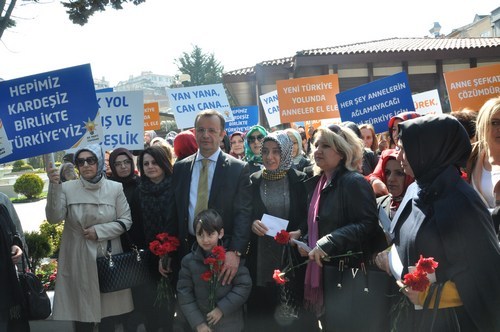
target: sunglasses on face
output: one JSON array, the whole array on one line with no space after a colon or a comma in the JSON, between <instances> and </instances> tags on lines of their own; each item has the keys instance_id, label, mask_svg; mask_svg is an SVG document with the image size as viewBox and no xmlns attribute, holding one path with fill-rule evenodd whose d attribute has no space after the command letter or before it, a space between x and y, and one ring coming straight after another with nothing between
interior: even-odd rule
<instances>
[{"instance_id":1,"label":"sunglasses on face","mask_svg":"<svg viewBox=\"0 0 500 332\"><path fill-rule=\"evenodd\" d=\"M249 143L252 143L256 141L257 139L260 143L264 138L264 136L263 135L259 135L257 136L248 136L247 139Z\"/></svg>"},{"instance_id":2,"label":"sunglasses on face","mask_svg":"<svg viewBox=\"0 0 500 332\"><path fill-rule=\"evenodd\" d=\"M78 166L81 167L85 165L86 162L88 166L89 165L95 165L97 162L97 158L93 157L90 157L86 158L77 158L76 161L75 161Z\"/></svg>"}]
</instances>

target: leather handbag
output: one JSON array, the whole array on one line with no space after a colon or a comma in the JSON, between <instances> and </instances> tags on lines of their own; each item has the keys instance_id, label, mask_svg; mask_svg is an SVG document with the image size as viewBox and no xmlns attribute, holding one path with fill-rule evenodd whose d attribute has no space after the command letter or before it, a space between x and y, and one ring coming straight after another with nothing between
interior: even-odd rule
<instances>
[{"instance_id":1,"label":"leather handbag","mask_svg":"<svg viewBox=\"0 0 500 332\"><path fill-rule=\"evenodd\" d=\"M138 249L135 245L131 245L131 250L123 253L113 254L110 240L108 240L105 255L96 259L97 265L100 293L104 293L113 292L138 286L153 280L149 267L149 261L150 256L146 250ZM125 225L119 222L125 230L126 231Z\"/></svg>"},{"instance_id":2,"label":"leather handbag","mask_svg":"<svg viewBox=\"0 0 500 332\"><path fill-rule=\"evenodd\" d=\"M22 262L22 271L18 271L18 278L21 286L23 297L23 304L24 314L28 320L42 320L48 318L51 313L51 303L46 291L41 282L35 274L31 272L31 267L25 251L24 252ZM28 269L26 269L25 262L26 261L28 265Z\"/></svg>"},{"instance_id":3,"label":"leather handbag","mask_svg":"<svg viewBox=\"0 0 500 332\"><path fill-rule=\"evenodd\" d=\"M391 307L391 295L398 291L393 279L384 271L380 270L375 266L366 266L363 264L358 268L351 268L343 265L341 260L338 266L334 265L324 265L324 278L325 324L327 330L344 331L389 331L389 320L388 313Z\"/></svg>"}]
</instances>

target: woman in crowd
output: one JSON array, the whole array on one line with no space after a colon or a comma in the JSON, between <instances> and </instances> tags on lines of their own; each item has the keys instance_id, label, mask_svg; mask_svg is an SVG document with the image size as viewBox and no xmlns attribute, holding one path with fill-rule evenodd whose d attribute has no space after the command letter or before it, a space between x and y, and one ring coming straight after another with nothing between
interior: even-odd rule
<instances>
[{"instance_id":1,"label":"woman in crowd","mask_svg":"<svg viewBox=\"0 0 500 332\"><path fill-rule=\"evenodd\" d=\"M378 142L373 125L364 123L366 124L363 124L359 125L359 127L364 144L365 148L369 148L372 152L376 153L378 149Z\"/></svg>"},{"instance_id":2,"label":"woman in crowd","mask_svg":"<svg viewBox=\"0 0 500 332\"><path fill-rule=\"evenodd\" d=\"M500 97L489 99L482 107L478 113L476 130L477 134L477 142L474 146L469 160L467 169L468 179L472 186L479 194L483 201L493 214L496 225L496 231L498 234L498 219L499 219L497 206L500 199L500 190L497 186L500 180L500 143L499 139L500 135Z\"/></svg>"},{"instance_id":3,"label":"woman in crowd","mask_svg":"<svg viewBox=\"0 0 500 332\"><path fill-rule=\"evenodd\" d=\"M310 160L306 157L302 149L302 139L299 132L293 128L289 128L285 130L291 140L293 144L292 157L292 168L293 168L302 172L304 168L310 166L311 164Z\"/></svg>"},{"instance_id":4,"label":"woman in crowd","mask_svg":"<svg viewBox=\"0 0 500 332\"><path fill-rule=\"evenodd\" d=\"M22 300L23 294L17 277L16 264L21 261L23 253L22 249L23 245L22 240L7 208L4 204L0 204L0 282L3 287L2 296L0 296L0 331L13 332L30 332L30 327L29 322L22 315Z\"/></svg>"},{"instance_id":5,"label":"woman in crowd","mask_svg":"<svg viewBox=\"0 0 500 332\"><path fill-rule=\"evenodd\" d=\"M348 121L341 123L341 127L346 127L352 130L361 141L363 144L363 156L361 162L359 171L364 175L368 175L372 173L376 166L378 162L378 155L374 152L368 148L364 147L364 143L363 143L361 131L355 123L351 121Z\"/></svg>"},{"instance_id":6,"label":"woman in crowd","mask_svg":"<svg viewBox=\"0 0 500 332\"><path fill-rule=\"evenodd\" d=\"M346 316L339 314L344 304L336 302L336 297L330 295L337 286L338 278L340 261L336 259L328 262L321 260L326 257L345 254L349 251L358 252L362 250L364 254L352 259L344 266L346 272L352 268L363 268L362 262L367 262L371 257L372 251L386 247L386 241L378 222L375 197L368 183L358 171L358 166L363 155L363 143L351 130L335 125L320 127L315 135L314 146L315 176L305 182L309 202L308 215L308 245L313 249L308 253L309 259L314 261L307 265L305 280L305 302L316 314L321 315L323 331L363 331L370 330L369 326L375 324L369 319L360 319L352 312ZM370 318L370 312L358 312L366 316ZM308 255L304 250L299 249L302 255Z\"/></svg>"},{"instance_id":7,"label":"woman in crowd","mask_svg":"<svg viewBox=\"0 0 500 332\"><path fill-rule=\"evenodd\" d=\"M306 232L306 200L304 184L305 174L292 168L292 158L293 144L285 131L278 131L268 135L263 139L262 156L264 168L251 176L253 197L253 210L252 237L247 262L254 284L248 304L248 321L245 328L249 331L255 331L262 329L271 331L290 330L302 331L312 324L312 317L302 310L302 291L305 268L296 270L288 289L295 296L291 300L292 312L284 312L279 300L280 292L273 279L273 271L282 267L282 260L284 253L284 246L276 243L274 236L265 236L268 229L261 220L264 214L288 220L287 230L292 238L297 239ZM296 255L294 249L292 259L294 265L303 260ZM291 319L291 315L298 315L298 320Z\"/></svg>"},{"instance_id":8,"label":"woman in crowd","mask_svg":"<svg viewBox=\"0 0 500 332\"><path fill-rule=\"evenodd\" d=\"M181 160L195 153L198 149L198 147L194 133L190 130L180 132L175 138L174 141L174 151L177 161Z\"/></svg>"},{"instance_id":9,"label":"woman in crowd","mask_svg":"<svg viewBox=\"0 0 500 332\"><path fill-rule=\"evenodd\" d=\"M220 147L222 151L229 154L231 150L230 140L226 133L220 143Z\"/></svg>"},{"instance_id":10,"label":"woman in crowd","mask_svg":"<svg viewBox=\"0 0 500 332\"><path fill-rule=\"evenodd\" d=\"M230 145L231 147L230 154L234 157L240 160L244 158L245 154L244 140L245 138L244 133L237 131L230 135Z\"/></svg>"},{"instance_id":11,"label":"woman in crowd","mask_svg":"<svg viewBox=\"0 0 500 332\"><path fill-rule=\"evenodd\" d=\"M402 211L395 221L394 242L403 265L403 271L396 271L402 278L419 259L433 257L438 264L435 270L435 283L422 292L418 292L408 287L403 289L403 293L413 304L424 306L424 310L413 310L413 305L404 321L407 330L430 331L500 331L500 284L498 280L500 273L500 251L498 241L495 236L490 215L477 193L460 176L459 168L465 164L471 151L471 146L467 133L456 119L448 115L431 115L405 122L399 125L400 138L398 144L399 152L397 160L401 162L405 172L415 178L415 184L411 186L402 204ZM378 254L377 263L388 270L387 254Z\"/></svg>"},{"instance_id":12,"label":"woman in crowd","mask_svg":"<svg viewBox=\"0 0 500 332\"><path fill-rule=\"evenodd\" d=\"M258 171L262 169L262 159L261 152L262 142L265 136L266 137L268 133L265 128L259 125L254 125L256 126L251 127L245 135L245 158L244 160L248 163L251 174Z\"/></svg>"},{"instance_id":13,"label":"woman in crowd","mask_svg":"<svg viewBox=\"0 0 500 332\"><path fill-rule=\"evenodd\" d=\"M384 156L382 159L382 167L383 171L381 180L387 187L390 194L377 198L377 203L379 214L379 220L383 227L389 242L391 242L390 229L391 222L395 214L399 207L408 187L414 180L411 176L405 173L400 162L396 160L397 156L397 151L394 149L390 149Z\"/></svg>"},{"instance_id":14,"label":"woman in crowd","mask_svg":"<svg viewBox=\"0 0 500 332\"><path fill-rule=\"evenodd\" d=\"M61 183L58 170L51 165L48 170L49 186L46 209L46 216L49 223L58 223L65 220L58 261L58 272L52 316L56 320L75 321L75 331L93 331L95 324L100 322L99 327L100 331L114 331L115 316L129 312L133 309L132 298L130 289L107 293L100 293L96 262L96 258L105 254L107 240L111 240L113 253L120 253L122 249L120 235L131 226L130 210L121 185L107 179L105 175L104 154L99 144L92 144L75 152L75 163L80 175L79 180Z\"/></svg>"},{"instance_id":15,"label":"woman in crowd","mask_svg":"<svg viewBox=\"0 0 500 332\"><path fill-rule=\"evenodd\" d=\"M144 132L144 148L148 147L151 145L151 141L155 138L157 137L157 133L153 130L149 130Z\"/></svg>"},{"instance_id":16,"label":"woman in crowd","mask_svg":"<svg viewBox=\"0 0 500 332\"><path fill-rule=\"evenodd\" d=\"M136 173L134 161L132 153L128 149L124 148L115 148L110 155L109 161L112 174L110 180L122 183L123 190L129 204L129 206L132 202L132 196L135 190L139 183L139 178Z\"/></svg>"},{"instance_id":17,"label":"woman in crowd","mask_svg":"<svg viewBox=\"0 0 500 332\"><path fill-rule=\"evenodd\" d=\"M60 180L61 182L65 182L70 180L74 180L78 178L78 175L76 174L74 164L69 162L68 162L61 164L60 171Z\"/></svg>"},{"instance_id":18,"label":"woman in crowd","mask_svg":"<svg viewBox=\"0 0 500 332\"><path fill-rule=\"evenodd\" d=\"M395 115L390 119L388 124L390 141L389 144L389 149L394 148L397 144L399 137L398 128L398 124L407 120L416 118L421 116L419 113L413 112L405 112ZM383 171L380 159L372 173L366 176L366 178L370 183L377 197L385 195L389 193L386 186L381 179ZM381 160L384 156L384 153L381 153Z\"/></svg>"},{"instance_id":19,"label":"woman in crowd","mask_svg":"<svg viewBox=\"0 0 500 332\"><path fill-rule=\"evenodd\" d=\"M165 232L171 234L175 233L175 228L169 228L167 221L168 200L170 196L170 188L173 165L173 159L162 146L150 146L143 151L137 160L141 176L139 185L134 192L131 205L132 215L134 222L129 232L132 242L140 248L148 250L150 242L154 240L157 234ZM157 290L157 284L161 277L158 271L158 259L151 258L150 267L153 278L152 282L133 289L135 312L141 316L140 320L146 323L146 330L156 332L161 326L165 332L173 330L173 318L174 312L172 303L166 303L160 306L154 306Z\"/></svg>"}]
</instances>

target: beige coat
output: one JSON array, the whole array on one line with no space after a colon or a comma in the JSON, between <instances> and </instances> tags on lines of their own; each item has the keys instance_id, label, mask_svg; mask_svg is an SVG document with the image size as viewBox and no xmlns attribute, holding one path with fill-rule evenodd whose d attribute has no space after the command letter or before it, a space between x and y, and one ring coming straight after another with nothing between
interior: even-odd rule
<instances>
[{"instance_id":1,"label":"beige coat","mask_svg":"<svg viewBox=\"0 0 500 332\"><path fill-rule=\"evenodd\" d=\"M132 224L130 210L124 194L121 183L111 181L104 178L97 183L93 184L82 179L74 180L58 184L50 184L47 199L46 214L47 220L51 223L58 223L65 220L58 262L58 274L56 282L53 315L54 320L66 320L86 322L100 322L102 318L129 312L134 309L130 289L109 293L100 293L96 265L96 257L102 256L106 248L107 240L112 239L113 253L122 252L120 236L124 231L120 224L114 221L121 220L129 230ZM87 240L83 237L83 229L94 225L99 241Z\"/></svg>"}]
</instances>

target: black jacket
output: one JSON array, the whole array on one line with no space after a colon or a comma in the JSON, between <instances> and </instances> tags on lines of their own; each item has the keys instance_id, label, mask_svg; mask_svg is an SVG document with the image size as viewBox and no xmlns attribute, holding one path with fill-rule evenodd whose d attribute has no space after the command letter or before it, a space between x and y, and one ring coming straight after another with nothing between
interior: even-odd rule
<instances>
[{"instance_id":1,"label":"black jacket","mask_svg":"<svg viewBox=\"0 0 500 332\"><path fill-rule=\"evenodd\" d=\"M317 242L321 249L329 255L336 255L343 254L349 251L362 251L366 259L370 259L372 254L384 248L385 238L382 230L379 226L375 196L371 187L361 174L357 172L349 171L342 166L333 175L331 182L321 192L317 219L319 228L318 233L319 238ZM305 182L309 202L321 176L317 175Z\"/></svg>"}]
</instances>

